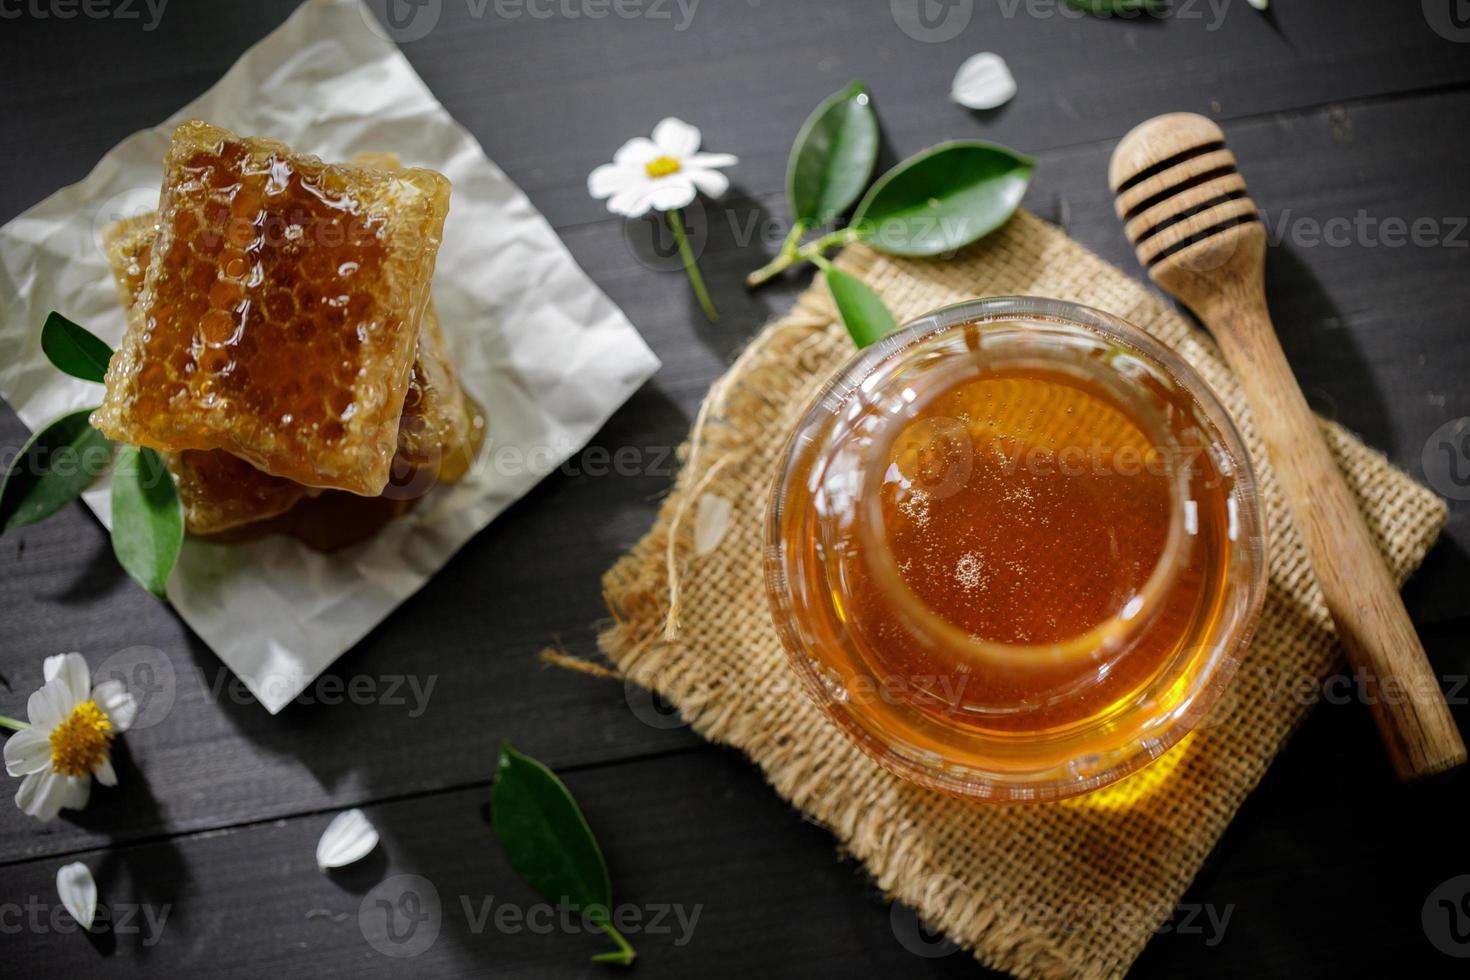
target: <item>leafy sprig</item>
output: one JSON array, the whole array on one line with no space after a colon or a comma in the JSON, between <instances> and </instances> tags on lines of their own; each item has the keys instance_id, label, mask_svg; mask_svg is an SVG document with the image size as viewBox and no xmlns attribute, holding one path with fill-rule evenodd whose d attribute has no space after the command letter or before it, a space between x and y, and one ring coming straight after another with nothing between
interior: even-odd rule
<instances>
[{"instance_id":1,"label":"leafy sprig","mask_svg":"<svg viewBox=\"0 0 1470 980\"><path fill-rule=\"evenodd\" d=\"M825 257L827 250L860 241L886 254L909 257L935 257L952 253L996 230L1016 210L1029 184L1035 161L1002 146L972 139L938 144L907 159L872 181L880 134L867 87L856 81L819 104L800 129L788 165L787 194L794 224L775 258L747 277L747 286L755 288L797 264L808 261L819 266L848 332L859 346L866 346L894 329L895 320L874 291L855 278L832 267ZM856 202L851 221L804 242L807 232L834 224Z\"/></svg>"},{"instance_id":2,"label":"leafy sprig","mask_svg":"<svg viewBox=\"0 0 1470 980\"><path fill-rule=\"evenodd\" d=\"M42 427L16 455L0 484L0 534L44 520L77 498L113 463L111 538L114 552L124 570L149 592L163 599L166 582L177 560L184 532L183 510L172 477L158 454L150 448L118 447L90 425L88 420L95 407L70 412ZM103 383L112 351L106 343L81 326L53 311L42 324L41 348L56 369L84 381Z\"/></svg>"}]
</instances>

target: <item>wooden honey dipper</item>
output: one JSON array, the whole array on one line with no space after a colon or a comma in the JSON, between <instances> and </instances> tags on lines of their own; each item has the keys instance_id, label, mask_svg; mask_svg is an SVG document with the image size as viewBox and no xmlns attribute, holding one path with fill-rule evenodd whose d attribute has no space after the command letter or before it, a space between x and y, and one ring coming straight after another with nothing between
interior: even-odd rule
<instances>
[{"instance_id":1,"label":"wooden honey dipper","mask_svg":"<svg viewBox=\"0 0 1470 980\"><path fill-rule=\"evenodd\" d=\"M1113 153L1109 175L1117 211L1143 265L1158 285L1188 306L1211 331L1239 379L1278 480L1283 489L1340 638L1355 669L1366 675L1373 716L1400 777L1408 780L1464 764L1467 752L1401 599L1282 351L1269 315L1264 292L1265 229L1217 124L1197 114L1177 113L1152 118L1127 133Z\"/></svg>"}]
</instances>

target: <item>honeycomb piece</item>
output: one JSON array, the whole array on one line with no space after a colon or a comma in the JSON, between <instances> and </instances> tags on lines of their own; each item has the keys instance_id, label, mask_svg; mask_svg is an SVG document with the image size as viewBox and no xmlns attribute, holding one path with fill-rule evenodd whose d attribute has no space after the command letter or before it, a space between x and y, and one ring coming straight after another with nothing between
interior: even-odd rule
<instances>
[{"instance_id":1,"label":"honeycomb piece","mask_svg":"<svg viewBox=\"0 0 1470 980\"><path fill-rule=\"evenodd\" d=\"M484 435L485 419L458 383L440 321L431 301L426 311L420 334L418 355L413 366L400 423L395 474L406 464L422 471L432 471L439 482L454 482L463 477L477 454Z\"/></svg>"},{"instance_id":2,"label":"honeycomb piece","mask_svg":"<svg viewBox=\"0 0 1470 980\"><path fill-rule=\"evenodd\" d=\"M223 449L273 475L311 486L375 495L387 484L416 342L448 203L449 181L428 170L391 171L348 165L326 165L272 140L240 137L200 121L176 129L165 165L158 234L122 346L109 366L106 396L92 423L113 439L169 451Z\"/></svg>"},{"instance_id":3,"label":"honeycomb piece","mask_svg":"<svg viewBox=\"0 0 1470 980\"><path fill-rule=\"evenodd\" d=\"M367 542L389 523L412 511L420 498L365 497L341 491L326 490L315 497L304 498L289 511L271 518L230 529L213 537L217 543L236 544L257 540L272 535L289 535L315 551L332 553Z\"/></svg>"},{"instance_id":4,"label":"honeycomb piece","mask_svg":"<svg viewBox=\"0 0 1470 980\"><path fill-rule=\"evenodd\" d=\"M461 389L432 299L427 306L420 331L418 353L412 368L400 424L394 475L399 477L409 470L409 483L422 483L425 475L441 482L455 482L467 472L483 440L485 422L477 407ZM357 164L392 171L401 169L400 159L393 153L361 153L352 159Z\"/></svg>"},{"instance_id":5,"label":"honeycomb piece","mask_svg":"<svg viewBox=\"0 0 1470 980\"><path fill-rule=\"evenodd\" d=\"M209 535L289 511L308 492L305 486L262 472L239 458L221 450L194 450L164 454L165 463L173 476L183 506L187 531L197 535ZM120 297L130 310L141 291L157 228L158 214L152 212L114 223L103 231L103 244Z\"/></svg>"},{"instance_id":6,"label":"honeycomb piece","mask_svg":"<svg viewBox=\"0 0 1470 980\"><path fill-rule=\"evenodd\" d=\"M130 311L142 289L145 276L151 257L151 248L157 233L158 214L154 211L116 222L103 230L103 246L114 276L115 283L125 309Z\"/></svg>"},{"instance_id":7,"label":"honeycomb piece","mask_svg":"<svg viewBox=\"0 0 1470 980\"><path fill-rule=\"evenodd\" d=\"M485 423L477 407L459 388L441 326L431 300L426 309L399 430L397 454L391 470L409 490L462 478L479 450ZM264 472L223 450L192 450L165 456L183 504L188 532L197 535L213 535L283 514L312 492L300 484ZM111 224L103 233L104 245L119 293L126 305L131 305L140 289L157 226L156 212ZM312 524L328 509L356 514L343 503L351 494L334 494L292 524ZM398 167L397 159L390 155L380 155L385 170ZM366 163L365 154L353 162Z\"/></svg>"},{"instance_id":8,"label":"honeycomb piece","mask_svg":"<svg viewBox=\"0 0 1470 980\"><path fill-rule=\"evenodd\" d=\"M184 510L186 527L190 534L210 535L285 513L306 497L320 492L283 478L264 473L242 459L222 450L190 450L177 454L165 454L165 462L174 478Z\"/></svg>"},{"instance_id":9,"label":"honeycomb piece","mask_svg":"<svg viewBox=\"0 0 1470 980\"><path fill-rule=\"evenodd\" d=\"M279 517L281 521L261 525L262 530L279 530L292 534L318 550L331 551L369 537L386 519L406 513L416 499L437 482L450 483L462 479L478 452L486 424L476 405L462 393L454 379L440 327L432 303L428 307L399 434L399 449L392 466L392 483L381 498L366 498L340 491L320 491L264 472L224 450L194 450L164 455L183 504L187 530L194 535L215 535ZM385 501L379 508L365 506L373 500ZM343 542L328 547L326 541Z\"/></svg>"}]
</instances>

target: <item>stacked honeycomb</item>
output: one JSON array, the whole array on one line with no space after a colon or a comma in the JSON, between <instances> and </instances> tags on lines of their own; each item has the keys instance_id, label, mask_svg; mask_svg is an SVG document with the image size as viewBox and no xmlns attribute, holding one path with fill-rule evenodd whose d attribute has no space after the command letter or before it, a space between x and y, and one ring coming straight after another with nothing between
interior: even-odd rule
<instances>
[{"instance_id":1,"label":"stacked honeycomb","mask_svg":"<svg viewBox=\"0 0 1470 980\"><path fill-rule=\"evenodd\" d=\"M283 513L295 505L309 490L298 483L265 473L236 456L220 450L191 450L163 455L176 483L183 504L187 528L193 534L212 534ZM103 244L124 307L131 311L142 289L158 224L156 211L114 223L104 230Z\"/></svg>"},{"instance_id":2,"label":"stacked honeycomb","mask_svg":"<svg viewBox=\"0 0 1470 980\"><path fill-rule=\"evenodd\" d=\"M404 392L391 471L399 487L388 487L387 493L402 495L401 484L417 489L461 478L467 470L483 438L484 419L458 385L437 316L430 301L424 313L417 348ZM165 454L177 482L191 534L213 534L285 513L305 497L314 496L319 490L261 469L226 450L187 450ZM137 316L161 219L159 214L147 214L111 225L104 234L104 245L122 300ZM398 160L389 154L359 156L354 163L397 172ZM342 510L342 498L333 497L332 510ZM304 259L301 265L315 267L319 264ZM109 370L109 392L114 374Z\"/></svg>"},{"instance_id":3,"label":"stacked honeycomb","mask_svg":"<svg viewBox=\"0 0 1470 980\"><path fill-rule=\"evenodd\" d=\"M272 140L240 137L200 121L176 129L166 161L156 237L121 349L108 368L106 396L92 423L111 438L170 452L222 449L275 476L309 487L338 488L371 497L387 486L449 194L448 180L429 171L324 164Z\"/></svg>"}]
</instances>

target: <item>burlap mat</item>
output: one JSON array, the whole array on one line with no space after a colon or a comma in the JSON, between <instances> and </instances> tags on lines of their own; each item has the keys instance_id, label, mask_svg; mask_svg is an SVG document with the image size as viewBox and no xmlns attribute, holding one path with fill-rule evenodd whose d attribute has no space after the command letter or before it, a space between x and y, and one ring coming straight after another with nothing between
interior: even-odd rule
<instances>
[{"instance_id":1,"label":"burlap mat","mask_svg":"<svg viewBox=\"0 0 1470 980\"><path fill-rule=\"evenodd\" d=\"M995 807L964 802L907 784L878 767L843 737L796 685L771 622L763 585L763 512L784 440L812 395L854 351L821 285L806 290L790 315L768 326L713 388L690 436L685 467L649 535L605 575L604 590L616 624L600 636L601 648L629 678L667 697L701 736L738 747L758 764L778 793L833 832L883 889L992 967L1026 978L1122 976L1175 905L1245 797L1307 710L1292 681L1326 675L1338 658L1329 618L1238 387L1212 342L1155 293L1080 247L1052 226L1022 211L1000 231L950 261L892 259L855 245L837 263L878 290L900 321L963 299L1005 294L1055 297L1102 308L1147 330L1184 356L1214 388L1240 426L1260 477L1270 530L1270 587L1259 631L1237 680L1210 722L1155 764L1119 784L1073 801L1025 807ZM1397 580L1414 570L1447 518L1444 503L1334 424L1323 422L1329 440ZM726 535L714 549L698 554L693 535L699 498L727 499L734 507Z\"/></svg>"}]
</instances>

